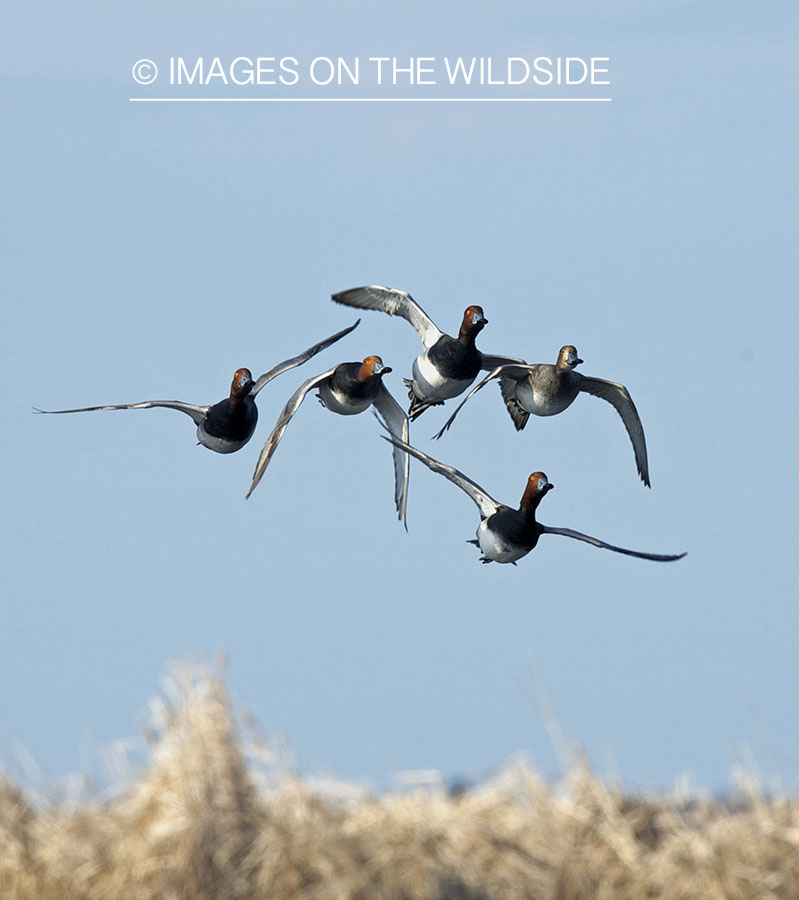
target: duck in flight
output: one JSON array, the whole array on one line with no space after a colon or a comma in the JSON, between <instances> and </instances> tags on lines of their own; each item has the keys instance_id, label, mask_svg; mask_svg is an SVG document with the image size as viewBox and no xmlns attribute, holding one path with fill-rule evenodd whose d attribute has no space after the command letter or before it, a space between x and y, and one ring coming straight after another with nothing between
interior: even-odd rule
<instances>
[{"instance_id":1,"label":"duck in flight","mask_svg":"<svg viewBox=\"0 0 799 900\"><path fill-rule=\"evenodd\" d=\"M493 499L483 488L456 469L438 461L391 435L383 438L421 461L433 471L444 476L466 492L480 510L481 521L474 540L470 541L482 551L481 562L515 563L536 547L541 534L557 534L583 541L597 547L644 559L665 562L678 560L687 554L652 554L625 549L571 529L546 526L536 520L536 510L542 499L554 487L543 472L535 472L529 476L518 510Z\"/></svg>"},{"instance_id":2,"label":"duck in flight","mask_svg":"<svg viewBox=\"0 0 799 900\"><path fill-rule=\"evenodd\" d=\"M483 354L475 347L475 339L488 322L481 307L472 304L465 310L457 338L442 332L412 297L406 292L376 285L370 285L351 289L331 295L334 302L358 308L377 310L404 318L415 328L423 343L424 351L414 360L411 379L405 379L410 401L409 416L413 421L430 406L443 404L446 400L457 396L469 387L481 369L492 370L503 364L524 362L516 358Z\"/></svg>"},{"instance_id":3,"label":"duck in flight","mask_svg":"<svg viewBox=\"0 0 799 900\"><path fill-rule=\"evenodd\" d=\"M519 362L497 366L474 387L461 402L436 436L440 438L450 427L458 413L467 401L491 380L499 378L501 394L517 430L524 429L530 414L544 416L556 415L570 406L580 392L585 392L601 398L612 404L621 417L632 443L638 472L645 486L651 486L650 481L644 431L636 408L626 387L617 383L583 375L575 371L575 367L583 362L573 345L561 347L555 364L529 364Z\"/></svg>"},{"instance_id":4,"label":"duck in flight","mask_svg":"<svg viewBox=\"0 0 799 900\"><path fill-rule=\"evenodd\" d=\"M137 409L156 407L163 407L180 411L190 416L196 425L198 443L216 452L225 454L237 451L249 441L256 427L258 416L255 398L264 386L279 375L304 363L354 330L359 323L360 319L351 326L319 342L293 358L283 361L255 380L248 368L240 368L235 372L228 397L213 405L200 406L178 401L148 401L132 404L101 406L61 410L34 410L38 413L57 414L104 410Z\"/></svg>"},{"instance_id":5,"label":"duck in flight","mask_svg":"<svg viewBox=\"0 0 799 900\"><path fill-rule=\"evenodd\" d=\"M259 483L289 423L309 391L317 387L320 403L330 411L342 415L354 415L372 407L393 438L407 443L409 436L409 421L407 416L382 382L382 378L393 370L384 364L379 356L368 356L361 362L345 362L305 381L290 398L281 413L259 456L251 485L246 495L248 499ZM409 471L409 455L396 445L393 452L395 476L395 502L399 518L405 525L406 517Z\"/></svg>"}]
</instances>

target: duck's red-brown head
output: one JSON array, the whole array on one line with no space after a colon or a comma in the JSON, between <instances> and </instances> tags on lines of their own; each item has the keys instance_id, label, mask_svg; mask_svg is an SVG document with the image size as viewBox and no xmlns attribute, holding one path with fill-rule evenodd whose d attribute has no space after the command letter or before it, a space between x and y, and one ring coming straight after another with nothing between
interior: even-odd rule
<instances>
[{"instance_id":1,"label":"duck's red-brown head","mask_svg":"<svg viewBox=\"0 0 799 900\"><path fill-rule=\"evenodd\" d=\"M477 305L470 305L465 311L458 336L462 339L474 339L488 322L481 307Z\"/></svg>"},{"instance_id":2,"label":"duck's red-brown head","mask_svg":"<svg viewBox=\"0 0 799 900\"><path fill-rule=\"evenodd\" d=\"M250 393L254 385L254 381L250 370L246 368L240 368L235 373L231 384L230 393L230 400L234 402L240 401Z\"/></svg>"},{"instance_id":3,"label":"duck's red-brown head","mask_svg":"<svg viewBox=\"0 0 799 900\"><path fill-rule=\"evenodd\" d=\"M392 369L384 365L380 356L373 355L365 358L358 372L358 381L366 381L390 373Z\"/></svg>"},{"instance_id":4,"label":"duck's red-brown head","mask_svg":"<svg viewBox=\"0 0 799 900\"><path fill-rule=\"evenodd\" d=\"M553 489L554 485L548 481L547 476L541 472L535 472L530 475L520 503L520 509L534 511L540 502L549 490Z\"/></svg>"},{"instance_id":5,"label":"duck's red-brown head","mask_svg":"<svg viewBox=\"0 0 799 900\"><path fill-rule=\"evenodd\" d=\"M557 368L570 371L584 361L578 356L577 348L572 345L565 345L559 351L556 364Z\"/></svg>"}]
</instances>

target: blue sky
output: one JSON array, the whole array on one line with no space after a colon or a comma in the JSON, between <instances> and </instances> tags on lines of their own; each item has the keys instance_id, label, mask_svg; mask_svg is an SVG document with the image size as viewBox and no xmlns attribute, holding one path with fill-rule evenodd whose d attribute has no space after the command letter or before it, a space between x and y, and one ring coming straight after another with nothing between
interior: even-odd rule
<instances>
[{"instance_id":1,"label":"blue sky","mask_svg":"<svg viewBox=\"0 0 799 900\"><path fill-rule=\"evenodd\" d=\"M401 768L438 768L448 776L477 777L521 750L549 773L559 765L537 698L545 694L560 725L605 773L610 758L628 784L664 786L686 772L708 787L724 787L731 764L754 757L766 775L798 783L795 518L794 373L797 115L794 5L591 4L369 5L355 0L343 5L161 4L30 4L7 14L3 67L4 407L11 426L4 443L2 549L6 588L0 637L0 760L13 773L21 743L50 778L80 769L103 743L138 731L167 660L227 650L232 691L268 733L285 733L303 770L384 781ZM430 440L449 412L430 410L411 427L415 445L466 472L500 500L517 503L529 472L542 468L557 487L542 503L540 519L637 549L690 554L674 566L645 563L551 536L517 567L481 566L471 545L479 514L465 494L417 464L412 464L407 535L394 518L391 454L372 416L334 417L309 398L292 422L260 488L243 502L257 455L286 399L304 379L337 363L376 353L395 370L385 383L398 399L420 342L406 322L367 312L358 331L312 362L274 381L259 395L260 424L250 445L227 458L196 447L191 421L166 409L39 418L30 410L164 398L211 404L226 394L234 369L246 365L256 374L355 320L329 293L372 281L409 290L443 330L455 330L466 304L481 303L490 322L478 343L485 351L550 362L565 342L577 345L585 373L625 383L647 431L653 489L641 487L625 430L609 405L584 395L565 413L515 432L493 387L474 397L444 440ZM129 73L133 61L203 55L594 55L611 57L611 104L145 104Z\"/></svg>"}]
</instances>

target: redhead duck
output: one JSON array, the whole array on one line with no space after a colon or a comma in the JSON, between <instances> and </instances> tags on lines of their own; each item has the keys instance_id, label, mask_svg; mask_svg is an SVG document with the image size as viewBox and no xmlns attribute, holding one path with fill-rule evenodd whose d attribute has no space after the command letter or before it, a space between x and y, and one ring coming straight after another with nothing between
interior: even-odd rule
<instances>
[{"instance_id":1,"label":"redhead duck","mask_svg":"<svg viewBox=\"0 0 799 900\"><path fill-rule=\"evenodd\" d=\"M649 487L650 481L644 431L636 408L626 387L620 384L583 375L575 371L575 367L583 362L573 345L565 345L560 350L555 364L532 364L517 363L498 366L477 384L463 400L436 436L438 439L449 428L463 405L491 379L499 378L502 397L518 431L524 429L530 414L545 416L556 415L570 406L580 392L585 392L601 398L612 404L621 417L632 443L638 472L644 484Z\"/></svg>"},{"instance_id":2,"label":"redhead duck","mask_svg":"<svg viewBox=\"0 0 799 900\"><path fill-rule=\"evenodd\" d=\"M278 364L254 381L250 369L240 368L235 372L228 397L213 405L200 406L178 401L149 401L131 404L103 406L61 410L34 410L39 413L58 414L88 411L130 409L162 407L178 410L190 416L197 426L198 443L216 452L225 454L237 451L249 441L256 427L258 416L255 397L266 384L279 375L305 362L354 330L359 323L360 319L351 326L312 346L299 355Z\"/></svg>"},{"instance_id":3,"label":"redhead duck","mask_svg":"<svg viewBox=\"0 0 799 900\"><path fill-rule=\"evenodd\" d=\"M488 321L481 307L472 305L465 310L457 338L442 332L409 294L403 291L375 285L370 285L351 289L331 295L334 302L358 308L379 310L391 315L398 315L407 320L418 332L425 349L414 361L412 369L413 379L404 379L410 400L409 416L413 421L430 406L443 404L446 400L457 396L469 387L481 369L491 370L503 364L524 362L515 358L482 354L475 346L475 339Z\"/></svg>"},{"instance_id":4,"label":"redhead duck","mask_svg":"<svg viewBox=\"0 0 799 900\"><path fill-rule=\"evenodd\" d=\"M259 483L289 423L309 391L318 387L318 398L321 404L332 412L342 415L355 415L372 406L391 436L406 442L409 437L408 418L382 382L382 378L393 370L384 365L380 356L368 356L361 362L345 362L303 383L287 402L278 419L259 456L251 485L246 495L248 499ZM409 470L409 457L401 448L395 447L393 452L395 475L395 501L399 519L405 523L406 516Z\"/></svg>"},{"instance_id":5,"label":"redhead duck","mask_svg":"<svg viewBox=\"0 0 799 900\"><path fill-rule=\"evenodd\" d=\"M558 534L586 542L598 547L631 556L656 561L673 561L684 557L686 553L670 555L644 553L618 547L571 529L546 526L536 521L535 515L537 507L547 492L554 487L543 472L535 472L529 476L518 510L497 502L476 483L451 466L443 464L395 437L391 436L384 438L420 460L433 471L447 478L467 493L479 508L481 516L481 522L476 534L477 539L469 542L479 547L483 554L481 562L515 563L534 548L542 534Z\"/></svg>"}]
</instances>

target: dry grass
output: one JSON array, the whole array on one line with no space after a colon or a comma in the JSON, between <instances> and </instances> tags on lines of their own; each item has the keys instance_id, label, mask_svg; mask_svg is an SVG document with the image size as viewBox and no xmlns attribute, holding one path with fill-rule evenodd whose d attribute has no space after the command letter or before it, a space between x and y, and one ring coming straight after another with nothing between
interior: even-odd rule
<instances>
[{"instance_id":1,"label":"dry grass","mask_svg":"<svg viewBox=\"0 0 799 900\"><path fill-rule=\"evenodd\" d=\"M179 687L170 701L154 705L148 764L125 790L108 799L89 795L77 802L34 803L13 784L0 778L0 896L5 900L163 900L183 898L268 898L275 900L427 900L534 900L538 898L617 900L713 898L799 898L799 803L788 796L768 799L751 787L732 808L696 795L689 800L675 796L630 797L605 786L580 762L559 785L552 785L526 766L509 767L487 783L453 797L434 789L374 796L344 783L313 783L286 772L265 742L240 737L222 678L204 668L179 672Z\"/></svg>"}]
</instances>

